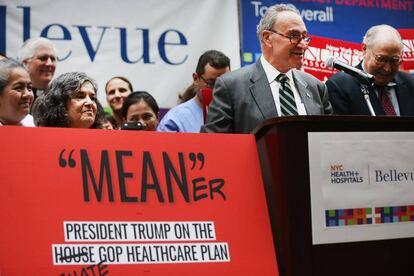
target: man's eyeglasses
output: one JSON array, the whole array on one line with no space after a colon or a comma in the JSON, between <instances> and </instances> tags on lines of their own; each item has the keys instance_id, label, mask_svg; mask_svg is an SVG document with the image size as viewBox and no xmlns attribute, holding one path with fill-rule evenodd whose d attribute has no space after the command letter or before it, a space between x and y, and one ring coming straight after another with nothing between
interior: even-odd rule
<instances>
[{"instance_id":1,"label":"man's eyeglasses","mask_svg":"<svg viewBox=\"0 0 414 276\"><path fill-rule=\"evenodd\" d=\"M375 61L379 66L383 66L387 63L388 63L392 66L395 67L399 66L402 62L402 58L400 56L386 57L388 56L378 55L374 55Z\"/></svg>"},{"instance_id":2,"label":"man's eyeglasses","mask_svg":"<svg viewBox=\"0 0 414 276\"><path fill-rule=\"evenodd\" d=\"M214 88L215 82L215 80L207 79L209 80L204 79L201 75L199 75L200 79L202 79L206 85L206 86L210 88Z\"/></svg>"},{"instance_id":3,"label":"man's eyeglasses","mask_svg":"<svg viewBox=\"0 0 414 276\"><path fill-rule=\"evenodd\" d=\"M272 29L267 30L269 31L289 39L292 44L298 44L303 40L305 44L309 44L312 38L308 36L304 35L295 34L293 35L287 35L280 33L279 32Z\"/></svg>"},{"instance_id":4,"label":"man's eyeglasses","mask_svg":"<svg viewBox=\"0 0 414 276\"><path fill-rule=\"evenodd\" d=\"M51 55L42 55L40 56L34 56L31 58L29 58L29 60L32 59L36 59L41 61L42 62L46 62L50 59L52 63L56 63L56 57Z\"/></svg>"}]
</instances>

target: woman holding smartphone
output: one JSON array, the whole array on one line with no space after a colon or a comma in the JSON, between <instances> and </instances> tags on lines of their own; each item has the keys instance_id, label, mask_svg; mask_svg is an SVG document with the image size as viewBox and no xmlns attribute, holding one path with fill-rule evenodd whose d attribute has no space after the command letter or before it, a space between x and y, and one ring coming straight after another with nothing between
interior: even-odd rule
<instances>
[{"instance_id":1,"label":"woman holding smartphone","mask_svg":"<svg viewBox=\"0 0 414 276\"><path fill-rule=\"evenodd\" d=\"M159 123L159 108L157 102L148 92L142 91L131 93L124 101L122 108L122 114L124 121L121 129L128 130L138 130L155 131Z\"/></svg>"}]
</instances>

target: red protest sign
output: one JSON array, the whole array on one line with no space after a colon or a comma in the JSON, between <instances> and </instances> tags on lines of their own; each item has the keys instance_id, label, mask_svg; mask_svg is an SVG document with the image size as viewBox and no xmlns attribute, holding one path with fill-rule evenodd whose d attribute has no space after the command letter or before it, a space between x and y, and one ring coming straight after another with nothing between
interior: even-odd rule
<instances>
[{"instance_id":1,"label":"red protest sign","mask_svg":"<svg viewBox=\"0 0 414 276\"><path fill-rule=\"evenodd\" d=\"M414 72L414 29L398 29L399 33L400 33L402 38L403 48L402 57L403 61L401 65L401 69L404 70Z\"/></svg>"},{"instance_id":2,"label":"red protest sign","mask_svg":"<svg viewBox=\"0 0 414 276\"><path fill-rule=\"evenodd\" d=\"M361 45L357 43L354 43L338 40L317 36L312 36L312 41L305 53L303 67L304 71L309 73L316 77L320 80L324 82L337 72L337 69L328 68L325 62L331 56L342 62L343 62L352 66L356 66L362 59L362 54Z\"/></svg>"},{"instance_id":3,"label":"red protest sign","mask_svg":"<svg viewBox=\"0 0 414 276\"><path fill-rule=\"evenodd\" d=\"M148 132L9 127L0 127L0 134L5 144L0 159L2 191L0 195L1 218L0 237L0 275L206 275L278 275L262 180L254 137L250 135L177 134Z\"/></svg>"}]
</instances>

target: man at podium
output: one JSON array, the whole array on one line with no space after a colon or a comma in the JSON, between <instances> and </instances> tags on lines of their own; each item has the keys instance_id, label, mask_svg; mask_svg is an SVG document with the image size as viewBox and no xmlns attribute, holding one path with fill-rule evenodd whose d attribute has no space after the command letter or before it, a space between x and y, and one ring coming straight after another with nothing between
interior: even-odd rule
<instances>
[{"instance_id":1,"label":"man at podium","mask_svg":"<svg viewBox=\"0 0 414 276\"><path fill-rule=\"evenodd\" d=\"M216 80L213 100L210 106L206 123L202 130L204 132L249 133L262 121L277 116L332 114L332 108L328 99L326 86L310 74L297 70L301 68L303 63L304 53L307 48L311 38L307 36L307 29L297 9L291 5L278 4L269 7L259 24L257 32L262 51L262 56L256 63L223 75Z\"/></svg>"},{"instance_id":2,"label":"man at podium","mask_svg":"<svg viewBox=\"0 0 414 276\"><path fill-rule=\"evenodd\" d=\"M375 115L404 116L414 116L414 78L408 74L403 72L399 72L399 67L402 61L403 46L400 34L397 30L390 26L386 25L378 25L370 28L365 35L362 43L363 57L363 61L355 67L366 72L375 77L375 85L369 88L369 98ZM361 90L361 85L358 79L343 72L338 72L326 82L328 88L330 101L331 100L335 114L364 115L369 115L371 114L367 103Z\"/></svg>"}]
</instances>

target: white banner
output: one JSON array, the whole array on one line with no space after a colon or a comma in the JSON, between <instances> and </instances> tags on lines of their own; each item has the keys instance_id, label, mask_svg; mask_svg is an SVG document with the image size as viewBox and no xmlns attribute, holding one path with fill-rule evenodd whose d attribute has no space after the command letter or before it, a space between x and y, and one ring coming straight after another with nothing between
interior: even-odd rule
<instances>
[{"instance_id":1,"label":"white banner","mask_svg":"<svg viewBox=\"0 0 414 276\"><path fill-rule=\"evenodd\" d=\"M311 194L313 244L319 244L414 237L414 132L353 132L347 133L308 133Z\"/></svg>"},{"instance_id":2,"label":"white banner","mask_svg":"<svg viewBox=\"0 0 414 276\"><path fill-rule=\"evenodd\" d=\"M104 0L42 0L10 1L0 0L0 13L6 13L6 24L0 25L0 37L4 36L6 41L0 41L0 49L4 47L8 56L14 58L25 39L37 36L44 36L52 39L57 47L59 61L57 65L56 76L69 71L82 71L95 78L99 86L99 98L102 104L106 106L104 86L107 80L116 75L124 76L131 80L135 91L142 90L150 92L156 99L161 108L169 108L177 104L177 95L191 84L194 71L199 57L204 51L213 49L221 51L231 58L232 69L240 68L240 46L238 22L237 0L202 0L198 1L188 0L149 0L124 0L120 1Z\"/></svg>"}]
</instances>

